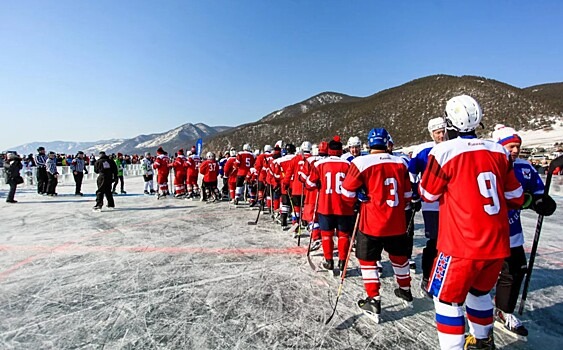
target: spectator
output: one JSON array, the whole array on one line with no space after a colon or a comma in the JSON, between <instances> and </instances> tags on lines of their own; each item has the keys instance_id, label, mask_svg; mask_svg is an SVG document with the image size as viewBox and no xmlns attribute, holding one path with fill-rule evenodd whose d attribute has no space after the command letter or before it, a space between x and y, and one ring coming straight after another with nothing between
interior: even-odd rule
<instances>
[{"instance_id":1,"label":"spectator","mask_svg":"<svg viewBox=\"0 0 563 350\"><path fill-rule=\"evenodd\" d=\"M109 158L103 150L99 154L100 156L94 166L94 172L98 175L97 184L98 188L96 192L96 204L93 210L98 212L102 210L104 196L106 197L108 208L114 208L115 205L111 189L111 186L118 174L117 166L114 161Z\"/></svg>"},{"instance_id":2,"label":"spectator","mask_svg":"<svg viewBox=\"0 0 563 350\"><path fill-rule=\"evenodd\" d=\"M75 182L75 195L79 196L83 196L83 193L81 191L81 187L83 179L84 173L88 173L87 169L85 168L84 155L83 151L79 151L76 157L72 161L70 167L72 171Z\"/></svg>"},{"instance_id":3,"label":"spectator","mask_svg":"<svg viewBox=\"0 0 563 350\"><path fill-rule=\"evenodd\" d=\"M117 158L113 159L117 167L118 175L114 181L115 181L113 185L112 192L112 194L117 194L116 190L118 182L122 183L121 184L120 189L121 187L121 194L126 194L126 192L124 189L124 182L123 171L125 167L125 162L122 153L118 153Z\"/></svg>"},{"instance_id":4,"label":"spectator","mask_svg":"<svg viewBox=\"0 0 563 350\"><path fill-rule=\"evenodd\" d=\"M37 149L38 153L35 158L35 162L37 166L37 193L41 195L47 194L48 175L46 168L46 162L48 158L45 152L45 147L40 147Z\"/></svg>"},{"instance_id":5,"label":"spectator","mask_svg":"<svg viewBox=\"0 0 563 350\"><path fill-rule=\"evenodd\" d=\"M55 157L55 152L50 151L46 163L46 167L48 178L46 194L50 196L57 196L56 188L58 181L57 161Z\"/></svg>"},{"instance_id":6,"label":"spectator","mask_svg":"<svg viewBox=\"0 0 563 350\"><path fill-rule=\"evenodd\" d=\"M16 203L18 202L14 199L17 185L23 183L24 181L20 174L20 171L22 168L21 158L17 154L13 153L8 153L6 162L3 164L6 176L6 181L10 188L6 202L9 203Z\"/></svg>"}]
</instances>

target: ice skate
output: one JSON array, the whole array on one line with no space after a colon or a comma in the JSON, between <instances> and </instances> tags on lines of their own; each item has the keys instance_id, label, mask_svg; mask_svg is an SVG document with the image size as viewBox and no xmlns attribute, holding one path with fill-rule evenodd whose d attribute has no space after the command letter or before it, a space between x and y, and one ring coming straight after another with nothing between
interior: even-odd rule
<instances>
[{"instance_id":1,"label":"ice skate","mask_svg":"<svg viewBox=\"0 0 563 350\"><path fill-rule=\"evenodd\" d=\"M409 266L410 270L414 270L412 271L416 270L416 262L412 260L409 261Z\"/></svg>"},{"instance_id":2,"label":"ice skate","mask_svg":"<svg viewBox=\"0 0 563 350\"><path fill-rule=\"evenodd\" d=\"M376 261L376 268L378 273L381 279L382 276L383 270L383 269L382 265L380 261Z\"/></svg>"},{"instance_id":3,"label":"ice skate","mask_svg":"<svg viewBox=\"0 0 563 350\"><path fill-rule=\"evenodd\" d=\"M499 309L495 309L495 320L499 326L498 328L502 329L506 333L516 337L523 340L527 337L528 331L518 318L513 314L509 313L505 313Z\"/></svg>"},{"instance_id":4,"label":"ice skate","mask_svg":"<svg viewBox=\"0 0 563 350\"><path fill-rule=\"evenodd\" d=\"M316 240L311 243L310 252L318 250L321 246L322 245L322 241L320 240Z\"/></svg>"},{"instance_id":5,"label":"ice skate","mask_svg":"<svg viewBox=\"0 0 563 350\"><path fill-rule=\"evenodd\" d=\"M334 260L330 259L331 260L324 260L321 265L323 269L329 271L333 271L334 269Z\"/></svg>"},{"instance_id":6,"label":"ice skate","mask_svg":"<svg viewBox=\"0 0 563 350\"><path fill-rule=\"evenodd\" d=\"M413 299L413 297L410 288L408 290L401 288L396 288L394 291L395 295L400 298L407 308L408 307L413 307L412 303Z\"/></svg>"},{"instance_id":7,"label":"ice skate","mask_svg":"<svg viewBox=\"0 0 563 350\"><path fill-rule=\"evenodd\" d=\"M379 323L380 321L381 307L381 303L380 296L377 296L373 298L360 299L357 303L358 306L365 315L372 319L375 323Z\"/></svg>"},{"instance_id":8,"label":"ice skate","mask_svg":"<svg viewBox=\"0 0 563 350\"><path fill-rule=\"evenodd\" d=\"M94 206L96 207L93 207L92 211L95 212L100 212L102 211L102 207Z\"/></svg>"},{"instance_id":9,"label":"ice skate","mask_svg":"<svg viewBox=\"0 0 563 350\"><path fill-rule=\"evenodd\" d=\"M150 195L150 192L146 190L144 192L145 195Z\"/></svg>"},{"instance_id":10,"label":"ice skate","mask_svg":"<svg viewBox=\"0 0 563 350\"><path fill-rule=\"evenodd\" d=\"M342 275L343 274L345 270L346 260L339 260L338 265L338 267L340 275Z\"/></svg>"},{"instance_id":11,"label":"ice skate","mask_svg":"<svg viewBox=\"0 0 563 350\"><path fill-rule=\"evenodd\" d=\"M123 190L119 193L124 194L128 193L127 192Z\"/></svg>"},{"instance_id":12,"label":"ice skate","mask_svg":"<svg viewBox=\"0 0 563 350\"><path fill-rule=\"evenodd\" d=\"M464 349L469 350L492 350L496 349L494 342L492 328L489 335L486 339L478 339L474 336L470 334L467 335L465 341Z\"/></svg>"}]
</instances>

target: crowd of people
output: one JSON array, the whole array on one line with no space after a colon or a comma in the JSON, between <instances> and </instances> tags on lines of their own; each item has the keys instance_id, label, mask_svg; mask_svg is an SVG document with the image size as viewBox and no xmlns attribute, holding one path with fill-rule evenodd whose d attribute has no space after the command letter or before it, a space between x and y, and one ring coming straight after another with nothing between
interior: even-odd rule
<instances>
[{"instance_id":1,"label":"crowd of people","mask_svg":"<svg viewBox=\"0 0 563 350\"><path fill-rule=\"evenodd\" d=\"M226 200L236 207L248 204L270 214L276 223L299 239L304 228L310 232L309 252L322 248L324 258L319 268L345 275L353 245L367 295L356 305L377 323L382 312L380 282L382 251L388 253L397 284L394 295L407 305L413 302L410 269L417 269L412 257L415 213L421 211L427 241L422 253L422 291L434 302L439 340L442 349L494 349L493 323L496 319L509 331L520 336L527 336L527 330L514 313L527 263L523 247L524 239L520 216L521 209L529 209L545 216L552 215L556 209L555 201L544 193L544 185L535 168L528 162L519 158L522 141L515 129L502 125L495 126L492 140L477 139L475 130L481 124L482 112L478 102L470 96L460 95L447 101L444 117L429 119L428 130L432 141L425 143L410 155L393 152L393 139L385 128L372 128L366 138L367 150L363 150L360 136L350 137L345 146L338 136L316 144L304 140L298 149L293 143L265 145L262 152L253 152L249 143L239 151L233 148L218 155L209 151L202 160L193 146L189 152L179 149L171 156L160 146L153 157L149 152L135 160L142 164L145 194L162 198L168 196L212 202ZM110 209L115 206L113 197L119 181L124 194L123 167L129 161L119 153L114 159L102 152L94 164L94 171L98 174L95 211L101 211L104 196ZM38 194L56 195L57 176L56 155L40 147L35 160L38 171ZM87 158L81 151L70 162L76 182L76 194L81 196L80 185ZM7 163L11 182L18 183L21 160L13 154ZM489 293L496 286L494 304ZM470 333L465 335L466 314ZM337 264L333 256L335 245L336 236ZM8 202L15 202L12 191ZM200 174L203 181L198 185Z\"/></svg>"}]
</instances>

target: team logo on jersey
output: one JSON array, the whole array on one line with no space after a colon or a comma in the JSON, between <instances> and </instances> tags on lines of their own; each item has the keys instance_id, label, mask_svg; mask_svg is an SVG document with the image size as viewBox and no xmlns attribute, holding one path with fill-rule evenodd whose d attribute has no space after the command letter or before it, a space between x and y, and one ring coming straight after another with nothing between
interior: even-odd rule
<instances>
[{"instance_id":1,"label":"team logo on jersey","mask_svg":"<svg viewBox=\"0 0 563 350\"><path fill-rule=\"evenodd\" d=\"M522 168L522 174L524 179L529 180L531 179L531 169L527 168Z\"/></svg>"}]
</instances>

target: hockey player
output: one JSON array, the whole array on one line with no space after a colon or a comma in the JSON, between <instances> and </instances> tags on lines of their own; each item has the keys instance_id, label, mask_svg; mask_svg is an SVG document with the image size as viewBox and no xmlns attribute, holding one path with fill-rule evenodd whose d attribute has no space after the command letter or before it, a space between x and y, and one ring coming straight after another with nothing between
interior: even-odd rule
<instances>
[{"instance_id":1,"label":"hockey player","mask_svg":"<svg viewBox=\"0 0 563 350\"><path fill-rule=\"evenodd\" d=\"M120 189L121 189L120 193L122 194L126 194L126 192L124 189L124 174L125 164L126 166L122 153L118 153L116 158L114 160L118 170L118 176L115 180L114 184L113 185L112 192L113 194L117 194L116 190L118 182L120 182Z\"/></svg>"},{"instance_id":2,"label":"hockey player","mask_svg":"<svg viewBox=\"0 0 563 350\"><path fill-rule=\"evenodd\" d=\"M267 170L266 181L267 184L271 190L271 203L273 212L272 217L281 223L280 215L280 204L281 190L276 173L276 169L278 165L274 162L282 157L282 151L280 147L276 144L273 150L271 159Z\"/></svg>"},{"instance_id":3,"label":"hockey player","mask_svg":"<svg viewBox=\"0 0 563 350\"><path fill-rule=\"evenodd\" d=\"M199 195L198 176L199 163L198 162L199 157L193 154L192 151L188 151L188 156L186 160L186 175L187 173L186 182L187 194L186 199L192 199Z\"/></svg>"},{"instance_id":4,"label":"hockey player","mask_svg":"<svg viewBox=\"0 0 563 350\"><path fill-rule=\"evenodd\" d=\"M354 217L353 204L342 200L341 192L341 186L350 168L350 164L347 160L341 159L342 153L342 144L339 137L335 136L328 144L328 157L315 162L307 179L307 186L310 188L317 188L319 191L319 197L317 207L317 213L322 239L323 254L325 259L321 266L328 270L334 270L334 262L333 257L334 243L333 238L335 231L338 238L338 255L339 259L338 266L340 273L343 273L350 242L350 235L354 226Z\"/></svg>"},{"instance_id":5,"label":"hockey player","mask_svg":"<svg viewBox=\"0 0 563 350\"><path fill-rule=\"evenodd\" d=\"M228 198L229 193L228 186L228 176L226 176L224 171L226 162L229 157L229 153L227 150L217 164L219 164L219 177L222 181L221 195L225 198Z\"/></svg>"},{"instance_id":6,"label":"hockey player","mask_svg":"<svg viewBox=\"0 0 563 350\"><path fill-rule=\"evenodd\" d=\"M146 152L142 161L143 178L145 183L144 188L144 194L149 195L155 194L153 183L153 177L154 173L152 165L153 163L151 155L149 152Z\"/></svg>"},{"instance_id":7,"label":"hockey player","mask_svg":"<svg viewBox=\"0 0 563 350\"><path fill-rule=\"evenodd\" d=\"M38 147L38 153L35 158L35 162L37 166L37 193L41 195L47 194L47 189L48 177L46 167L46 162L48 158L45 152L46 152L44 147Z\"/></svg>"},{"instance_id":8,"label":"hockey player","mask_svg":"<svg viewBox=\"0 0 563 350\"><path fill-rule=\"evenodd\" d=\"M348 138L347 148L348 146L348 152L342 155L342 158L350 162L355 158L361 155L361 142L359 138L360 137L355 136Z\"/></svg>"},{"instance_id":9,"label":"hockey player","mask_svg":"<svg viewBox=\"0 0 563 350\"><path fill-rule=\"evenodd\" d=\"M177 151L177 155L172 164L172 166L174 169L174 189L175 193L173 197L180 198L186 195L186 185L185 185L187 178L187 168L188 168L186 155L185 157L183 148Z\"/></svg>"},{"instance_id":10,"label":"hockey player","mask_svg":"<svg viewBox=\"0 0 563 350\"><path fill-rule=\"evenodd\" d=\"M317 203L318 193L318 187L313 188L305 187L309 191L305 197L305 200L303 214L303 220L309 223L309 229L312 241L310 250L313 251L317 250L321 247L322 241L322 237L319 224L318 216L315 212ZM303 170L299 175L300 180L305 183L311 172L316 162L328 156L328 144L326 141L322 141L318 147L312 147L312 154L305 162Z\"/></svg>"},{"instance_id":11,"label":"hockey player","mask_svg":"<svg viewBox=\"0 0 563 350\"><path fill-rule=\"evenodd\" d=\"M235 196L237 177L237 167L236 158L237 152L233 147L229 152L229 157L226 161L224 171L225 175L228 179L229 198L232 203L235 203Z\"/></svg>"},{"instance_id":12,"label":"hockey player","mask_svg":"<svg viewBox=\"0 0 563 350\"><path fill-rule=\"evenodd\" d=\"M217 187L217 182L219 167L218 163L215 158L215 154L209 151L206 155L206 159L200 166L199 172L204 175L203 180L203 187L205 192L202 195L202 201L209 201L212 197L213 202L221 200L221 196Z\"/></svg>"},{"instance_id":13,"label":"hockey player","mask_svg":"<svg viewBox=\"0 0 563 350\"><path fill-rule=\"evenodd\" d=\"M413 154L409 162L409 170L413 193L413 204L416 208L420 206L422 211L425 229L425 235L428 240L422 254L422 271L423 275L422 279L421 288L431 299L432 297L427 290L428 281L434 260L437 254L436 245L438 233L438 216L439 202L430 203L426 202L420 202L420 196L418 192L418 188L420 177L423 173L426 167L428 159L428 155L435 145L441 143L444 139L445 125L444 118L439 117L429 120L428 129L433 141L422 144Z\"/></svg>"},{"instance_id":14,"label":"hockey player","mask_svg":"<svg viewBox=\"0 0 563 350\"><path fill-rule=\"evenodd\" d=\"M305 193L304 192L304 182L300 181L299 177L299 173L302 173L304 169L304 165L307 159L311 156L312 144L305 140L300 147L301 153L296 155L288 164L288 167L286 171L286 175L283 180L283 186L290 189L291 194L292 212L292 226L291 230L294 234L295 239L297 236L297 229L300 222L301 212L304 202Z\"/></svg>"},{"instance_id":15,"label":"hockey player","mask_svg":"<svg viewBox=\"0 0 563 350\"><path fill-rule=\"evenodd\" d=\"M478 103L471 96L461 95L447 101L445 112L446 132L448 141L438 144L430 152L427 166L420 181L419 192L424 200L430 202L440 200L439 234L437 244L438 253L429 282L429 290L434 300L439 341L442 349L489 349L494 349L493 327L493 305L489 293L496 283L505 258L510 255L508 210L522 207L524 200L523 190L514 174L508 154L502 146L492 141L477 139L475 129L481 124L482 112ZM470 334L465 338L464 302L469 324Z\"/></svg>"},{"instance_id":16,"label":"hockey player","mask_svg":"<svg viewBox=\"0 0 563 350\"><path fill-rule=\"evenodd\" d=\"M264 199L266 190L266 182L267 170L272 157L272 147L269 145L264 145L264 152L256 157L256 161L254 167L258 175L257 182L257 199L261 206L264 207L265 203ZM268 194L265 196L268 197Z\"/></svg>"},{"instance_id":17,"label":"hockey player","mask_svg":"<svg viewBox=\"0 0 563 350\"><path fill-rule=\"evenodd\" d=\"M73 173L73 175L75 182L75 195L79 196L83 196L81 189L83 178L85 173L88 174L86 167L85 169L84 154L82 151L79 151L76 156L71 162L70 168Z\"/></svg>"},{"instance_id":18,"label":"hockey player","mask_svg":"<svg viewBox=\"0 0 563 350\"><path fill-rule=\"evenodd\" d=\"M387 153L389 134L384 128L374 128L368 134L368 144L371 154L355 158L352 162L348 173L342 185L343 198L352 204L358 199L362 201L359 214L360 220L356 240L356 256L359 262L367 298L358 301L358 305L364 313L374 318L377 323L381 312L381 303L379 274L376 267L376 261L381 260L381 252L384 248L388 253L399 288L395 289L394 294L409 304L413 299L410 286L411 281L408 258L408 238L406 232L405 208L410 202L412 192L408 176L407 166L401 158Z\"/></svg>"},{"instance_id":19,"label":"hockey player","mask_svg":"<svg viewBox=\"0 0 563 350\"><path fill-rule=\"evenodd\" d=\"M510 242L510 256L505 259L496 287L495 306L496 306L495 319L502 324L509 331L521 336L528 336L528 331L514 313L521 285L526 272L527 261L523 245L524 239L520 216L520 210L509 210ZM504 146L510 155L513 162L514 172L524 191L529 197L531 208L541 215L546 216L552 215L556 208L554 200L548 195L544 196L544 185L538 173L530 163L518 157L520 153L521 139L514 129L503 125L497 125L493 134L493 140Z\"/></svg>"},{"instance_id":20,"label":"hockey player","mask_svg":"<svg viewBox=\"0 0 563 350\"><path fill-rule=\"evenodd\" d=\"M289 164L295 156L296 149L295 145L288 143L285 148L286 155L274 160L273 167L274 189L279 189L281 204L281 225L283 230L285 231L289 229L288 222L288 216L291 206L289 187L284 185L284 180L285 176L292 176L286 172L289 168Z\"/></svg>"},{"instance_id":21,"label":"hockey player","mask_svg":"<svg viewBox=\"0 0 563 350\"><path fill-rule=\"evenodd\" d=\"M237 178L235 198L235 204L236 204L245 197L243 193L246 181L246 177L254 165L255 161L255 157L251 150L251 146L248 144L243 144L243 150L238 153L236 157L237 171Z\"/></svg>"},{"instance_id":22,"label":"hockey player","mask_svg":"<svg viewBox=\"0 0 563 350\"><path fill-rule=\"evenodd\" d=\"M168 181L169 169L170 169L169 158L167 154L161 146L156 150L157 156L153 164L153 168L157 171L157 187L158 185L157 199L169 195Z\"/></svg>"}]
</instances>

